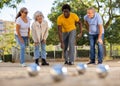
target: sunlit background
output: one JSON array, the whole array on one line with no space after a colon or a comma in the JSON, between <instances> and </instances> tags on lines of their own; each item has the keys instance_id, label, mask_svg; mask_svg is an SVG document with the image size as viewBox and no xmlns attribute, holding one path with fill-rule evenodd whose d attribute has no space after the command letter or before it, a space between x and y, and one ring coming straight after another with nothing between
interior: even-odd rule
<instances>
[{"instance_id":1,"label":"sunlit background","mask_svg":"<svg viewBox=\"0 0 120 86\"><path fill-rule=\"evenodd\" d=\"M50 28L51 24L47 17L47 16L50 12L51 11L52 3L55 1L53 0L24 0L23 2L16 6L18 7L16 8L12 9L14 8L5 7L1 10L0 15L0 20L13 21L15 20L16 13L20 10L21 7L26 7L28 10L29 12L28 16L31 17L29 18L33 20L33 16L34 12L38 10L43 12L44 15L46 20L49 22L49 26Z\"/></svg>"}]
</instances>

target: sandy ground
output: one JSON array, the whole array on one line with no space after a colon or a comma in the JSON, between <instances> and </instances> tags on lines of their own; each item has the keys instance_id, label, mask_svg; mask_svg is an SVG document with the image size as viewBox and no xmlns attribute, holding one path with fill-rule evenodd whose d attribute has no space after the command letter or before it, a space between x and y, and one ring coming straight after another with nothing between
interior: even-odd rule
<instances>
[{"instance_id":1,"label":"sandy ground","mask_svg":"<svg viewBox=\"0 0 120 86\"><path fill-rule=\"evenodd\" d=\"M0 86L120 86L120 63L117 62L119 61L107 61L109 62L104 62L104 64L108 64L110 67L109 73L107 77L103 79L99 78L96 72L96 66L98 65L88 65L88 68L85 74L83 75L79 75L76 70L76 66L78 63L79 62L75 62L75 65L71 66L66 66L68 70L68 73L65 79L60 82L54 82L54 81L51 76L50 71L51 67L56 64L63 64L63 62L50 62L50 66L45 67L41 66L41 69L38 76L34 77L30 77L25 67L21 67L19 63L0 63ZM85 63L87 62L82 62ZM31 63L26 63L29 64Z\"/></svg>"}]
</instances>

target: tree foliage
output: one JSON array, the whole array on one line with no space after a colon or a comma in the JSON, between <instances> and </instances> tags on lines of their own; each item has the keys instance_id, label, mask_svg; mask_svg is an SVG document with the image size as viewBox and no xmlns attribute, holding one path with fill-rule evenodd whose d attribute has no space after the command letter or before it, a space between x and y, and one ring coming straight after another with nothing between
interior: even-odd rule
<instances>
[{"instance_id":1,"label":"tree foliage","mask_svg":"<svg viewBox=\"0 0 120 86\"><path fill-rule=\"evenodd\" d=\"M86 10L87 8L92 6L95 7L96 11L100 13L103 19L104 27L105 29L109 28L112 23L113 19L118 19L116 18L120 17L120 0L55 0L53 4L53 7L51 8L51 12L48 16L48 17L52 23L52 29L54 32L54 36L55 38L58 34L57 25L57 17L62 13L61 8L64 5L62 4L66 4L66 3L70 5L72 9L72 12L76 13L80 18L80 19L83 24L83 37L85 33L87 33L85 29L83 21L83 17L85 16L86 12ZM88 44L88 38L86 38L82 37L80 41L79 39L77 42L78 45ZM57 38L56 38L56 40L60 40ZM76 31L79 32L79 31L80 30ZM50 34L49 36L51 36ZM60 41L56 41L58 42ZM54 45L54 42L53 43Z\"/></svg>"},{"instance_id":2,"label":"tree foliage","mask_svg":"<svg viewBox=\"0 0 120 86\"><path fill-rule=\"evenodd\" d=\"M5 53L3 54L10 54L11 52L11 50L12 46L16 44L14 39L13 32L11 32L9 33L0 35L0 49L3 49Z\"/></svg>"},{"instance_id":3,"label":"tree foliage","mask_svg":"<svg viewBox=\"0 0 120 86\"><path fill-rule=\"evenodd\" d=\"M113 24L112 23L107 31L106 29L106 34L105 35L108 42L112 44L120 44L120 39L119 41L120 37L120 31L119 33L120 29L120 17L118 18L117 18Z\"/></svg>"},{"instance_id":4,"label":"tree foliage","mask_svg":"<svg viewBox=\"0 0 120 86\"><path fill-rule=\"evenodd\" d=\"M16 8L16 4L18 4L22 2L24 0L0 0L0 8L1 10L4 6L13 7L11 8Z\"/></svg>"},{"instance_id":5,"label":"tree foliage","mask_svg":"<svg viewBox=\"0 0 120 86\"><path fill-rule=\"evenodd\" d=\"M49 31L49 35L47 39L47 44L50 44L48 45L52 44L57 45L59 41L58 39L58 35L56 35L57 33L58 32L54 30L56 29L50 29Z\"/></svg>"}]
</instances>

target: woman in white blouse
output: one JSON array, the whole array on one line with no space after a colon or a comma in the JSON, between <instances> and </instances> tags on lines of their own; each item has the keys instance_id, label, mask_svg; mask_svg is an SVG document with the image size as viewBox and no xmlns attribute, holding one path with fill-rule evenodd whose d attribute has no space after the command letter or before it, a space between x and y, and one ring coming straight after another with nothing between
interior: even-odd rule
<instances>
[{"instance_id":1,"label":"woman in white blouse","mask_svg":"<svg viewBox=\"0 0 120 86\"><path fill-rule=\"evenodd\" d=\"M35 62L38 66L39 64L39 57L41 57L42 61L41 60L42 64L40 65L48 65L50 64L46 62L46 40L48 36L48 25L47 21L44 20L44 17L42 12L38 11L36 12L35 12L34 16L34 20L35 20L32 25L32 37L34 41L34 47L35 45L34 54Z\"/></svg>"},{"instance_id":2,"label":"woman in white blouse","mask_svg":"<svg viewBox=\"0 0 120 86\"><path fill-rule=\"evenodd\" d=\"M21 8L16 17L16 22L15 20L16 24L15 37L17 42L20 46L20 62L23 68L24 67L26 66L25 61L25 48L28 41L28 39L30 36L30 21L28 17L27 16L28 12L27 8L23 7L24 8Z\"/></svg>"}]
</instances>

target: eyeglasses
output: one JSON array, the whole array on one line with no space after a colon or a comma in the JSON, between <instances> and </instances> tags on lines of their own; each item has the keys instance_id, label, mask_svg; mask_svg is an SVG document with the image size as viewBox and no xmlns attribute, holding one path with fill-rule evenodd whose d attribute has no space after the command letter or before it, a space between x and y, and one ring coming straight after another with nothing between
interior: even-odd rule
<instances>
[{"instance_id":1,"label":"eyeglasses","mask_svg":"<svg viewBox=\"0 0 120 86\"><path fill-rule=\"evenodd\" d=\"M28 12L23 12L24 14L28 14Z\"/></svg>"}]
</instances>

